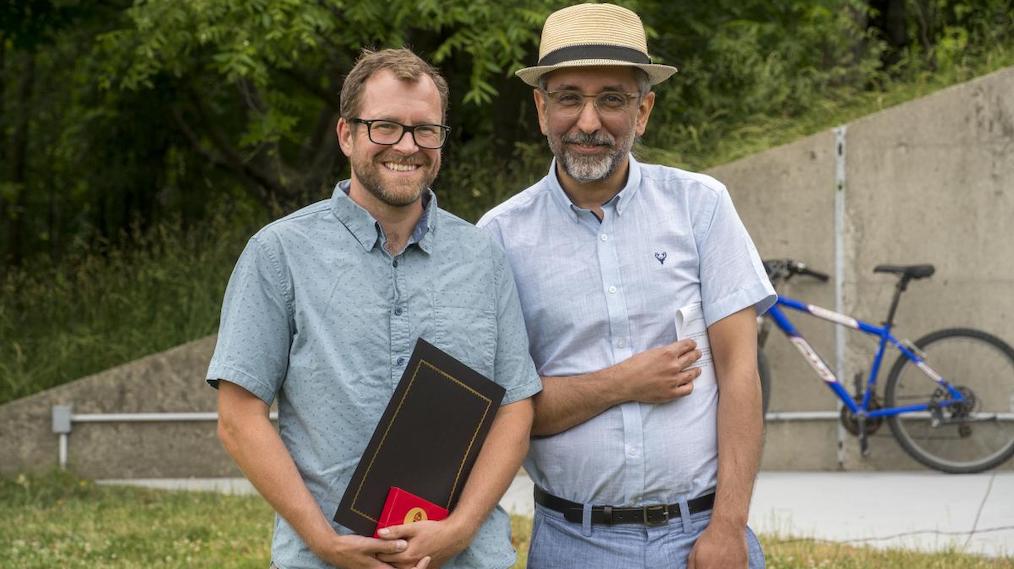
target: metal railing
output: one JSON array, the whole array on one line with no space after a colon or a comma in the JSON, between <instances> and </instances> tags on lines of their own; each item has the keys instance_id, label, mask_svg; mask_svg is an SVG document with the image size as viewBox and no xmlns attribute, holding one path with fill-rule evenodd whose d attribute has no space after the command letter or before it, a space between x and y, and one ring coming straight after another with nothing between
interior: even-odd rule
<instances>
[{"instance_id":1,"label":"metal railing","mask_svg":"<svg viewBox=\"0 0 1014 569\"><path fill-rule=\"evenodd\" d=\"M59 436L59 467L65 470L68 458L69 435L75 423L154 423L177 422L213 422L218 420L218 412L158 412L74 414L70 405L57 405L52 407L52 431ZM766 422L787 422L839 420L839 413L835 411L818 411L784 412L768 412L765 416ZM998 421L1014 421L1014 413L995 413ZM905 416L929 419L929 413L913 413ZM271 412L269 416L270 420L276 421L278 417L277 412Z\"/></svg>"},{"instance_id":2,"label":"metal railing","mask_svg":"<svg viewBox=\"0 0 1014 569\"><path fill-rule=\"evenodd\" d=\"M70 405L57 405L52 407L52 431L59 436L59 465L60 469L66 469L68 458L69 437L75 423L155 423L178 422L218 422L218 412L150 412L128 413L102 413L74 414ZM272 412L268 415L270 420L277 420L278 416L277 412Z\"/></svg>"}]
</instances>

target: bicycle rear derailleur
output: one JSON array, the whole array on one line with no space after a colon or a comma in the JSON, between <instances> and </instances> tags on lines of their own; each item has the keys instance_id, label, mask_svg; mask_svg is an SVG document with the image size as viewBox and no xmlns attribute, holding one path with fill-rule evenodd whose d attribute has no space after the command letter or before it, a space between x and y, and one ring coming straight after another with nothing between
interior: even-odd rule
<instances>
[{"instance_id":1,"label":"bicycle rear derailleur","mask_svg":"<svg viewBox=\"0 0 1014 569\"><path fill-rule=\"evenodd\" d=\"M929 405L931 416L931 426L935 428L940 426L957 424L958 435L962 438L968 438L972 433L972 428L968 421L969 417L975 409L978 403L976 395L970 388L963 386L955 386L965 400L960 403L948 405L940 405L941 401L950 399L950 394L941 388L937 388L933 394Z\"/></svg>"}]
</instances>

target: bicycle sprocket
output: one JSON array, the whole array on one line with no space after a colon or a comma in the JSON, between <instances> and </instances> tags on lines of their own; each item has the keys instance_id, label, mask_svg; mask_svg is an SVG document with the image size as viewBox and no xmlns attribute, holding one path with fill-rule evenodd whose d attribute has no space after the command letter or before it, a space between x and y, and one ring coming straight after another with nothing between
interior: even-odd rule
<instances>
[{"instance_id":1,"label":"bicycle sprocket","mask_svg":"<svg viewBox=\"0 0 1014 569\"><path fill-rule=\"evenodd\" d=\"M858 419L855 414L846 407L842 407L840 416L840 420L847 432L854 436L859 436L859 426ZM869 436L877 432L884 423L883 417L870 418L868 417L865 422L865 427L866 435ZM874 395L871 399L869 407L869 412L883 408L878 398ZM856 404L861 406L861 399L856 399Z\"/></svg>"}]
</instances>

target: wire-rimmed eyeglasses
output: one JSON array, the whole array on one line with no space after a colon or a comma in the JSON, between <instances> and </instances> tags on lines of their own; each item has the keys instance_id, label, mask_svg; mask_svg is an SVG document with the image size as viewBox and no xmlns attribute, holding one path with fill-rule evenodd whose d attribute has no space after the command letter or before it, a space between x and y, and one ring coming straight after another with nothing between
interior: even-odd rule
<instances>
[{"instance_id":1,"label":"wire-rimmed eyeglasses","mask_svg":"<svg viewBox=\"0 0 1014 569\"><path fill-rule=\"evenodd\" d=\"M371 142L382 145L394 145L400 143L406 132L410 133L416 145L421 148L430 149L440 149L446 141L451 128L441 124L430 124L406 125L391 120L368 120L360 118L349 118L348 122L366 125L368 132L368 137Z\"/></svg>"},{"instance_id":2,"label":"wire-rimmed eyeglasses","mask_svg":"<svg viewBox=\"0 0 1014 569\"><path fill-rule=\"evenodd\" d=\"M627 109L630 101L640 98L639 93L631 93L616 91L606 91L592 95L588 95L576 90L560 90L556 91L542 91L560 113L567 115L577 115L583 110L587 99L592 99L595 108L599 113L604 115L620 113Z\"/></svg>"}]
</instances>

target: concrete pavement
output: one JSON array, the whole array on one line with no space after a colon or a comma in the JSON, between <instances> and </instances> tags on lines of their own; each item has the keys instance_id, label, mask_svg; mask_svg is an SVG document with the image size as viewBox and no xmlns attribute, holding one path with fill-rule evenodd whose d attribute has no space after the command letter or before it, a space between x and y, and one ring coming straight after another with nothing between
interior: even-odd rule
<instances>
[{"instance_id":1,"label":"concrete pavement","mask_svg":"<svg viewBox=\"0 0 1014 569\"><path fill-rule=\"evenodd\" d=\"M784 537L812 538L877 547L936 551L950 549L996 557L1014 556L1014 471L958 476L925 471L911 472L762 472L758 479L751 508L750 525L759 533ZM166 489L202 490L238 494L254 493L253 489L245 479L156 479L152 480L108 480L101 483L127 484ZM501 501L501 505L512 514L532 515L532 482L521 472Z\"/></svg>"}]
</instances>

